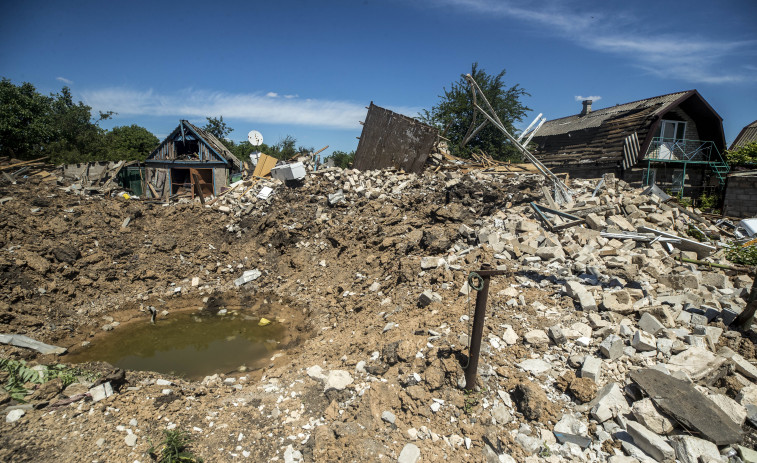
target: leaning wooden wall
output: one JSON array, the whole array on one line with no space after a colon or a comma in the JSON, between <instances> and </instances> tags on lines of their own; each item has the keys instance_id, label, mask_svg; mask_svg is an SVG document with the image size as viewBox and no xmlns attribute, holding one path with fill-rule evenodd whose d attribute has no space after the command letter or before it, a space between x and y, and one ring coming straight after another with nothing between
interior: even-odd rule
<instances>
[{"instance_id":1,"label":"leaning wooden wall","mask_svg":"<svg viewBox=\"0 0 757 463\"><path fill-rule=\"evenodd\" d=\"M356 152L353 167L359 170L373 170L394 167L409 172L420 173L438 137L437 129L408 117L377 106L371 102Z\"/></svg>"}]
</instances>

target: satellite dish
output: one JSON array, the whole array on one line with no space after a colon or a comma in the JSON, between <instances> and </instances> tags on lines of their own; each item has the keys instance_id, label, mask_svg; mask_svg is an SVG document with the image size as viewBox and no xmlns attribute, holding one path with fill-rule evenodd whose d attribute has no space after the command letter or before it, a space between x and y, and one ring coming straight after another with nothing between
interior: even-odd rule
<instances>
[{"instance_id":1,"label":"satellite dish","mask_svg":"<svg viewBox=\"0 0 757 463\"><path fill-rule=\"evenodd\" d=\"M248 140L250 144L254 146L258 146L262 144L263 142L263 137L261 133L255 130L251 130L248 134Z\"/></svg>"}]
</instances>

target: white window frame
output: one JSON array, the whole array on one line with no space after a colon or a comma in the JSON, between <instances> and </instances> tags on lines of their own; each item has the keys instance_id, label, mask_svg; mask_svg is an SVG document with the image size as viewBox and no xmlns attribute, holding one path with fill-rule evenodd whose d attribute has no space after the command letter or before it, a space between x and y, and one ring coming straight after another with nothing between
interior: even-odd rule
<instances>
[{"instance_id":1,"label":"white window frame","mask_svg":"<svg viewBox=\"0 0 757 463\"><path fill-rule=\"evenodd\" d=\"M662 120L660 128L660 140L664 142L670 141L675 142L681 141L685 139L686 129L686 121ZM665 131L666 125L673 125L673 137L665 137ZM679 132L683 134L681 137L678 136ZM679 127L683 129L679 131Z\"/></svg>"}]
</instances>

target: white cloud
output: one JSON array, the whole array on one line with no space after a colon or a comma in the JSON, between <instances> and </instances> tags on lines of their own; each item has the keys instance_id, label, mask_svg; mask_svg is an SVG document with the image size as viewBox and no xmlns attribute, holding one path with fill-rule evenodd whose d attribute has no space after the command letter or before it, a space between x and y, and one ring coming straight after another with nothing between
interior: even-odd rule
<instances>
[{"instance_id":1,"label":"white cloud","mask_svg":"<svg viewBox=\"0 0 757 463\"><path fill-rule=\"evenodd\" d=\"M701 37L692 32L685 34L661 33L637 18L616 11L610 16L601 12L583 9L581 3L561 2L546 0L525 2L516 0L443 0L439 2L487 15L496 15L532 23L542 28L545 33L563 37L584 48L623 56L631 63L656 76L678 79L691 82L720 83L756 80L755 76L744 67L735 70L723 65L723 58L732 55L743 55L750 54L757 41L728 41L713 37Z\"/></svg>"},{"instance_id":2,"label":"white cloud","mask_svg":"<svg viewBox=\"0 0 757 463\"><path fill-rule=\"evenodd\" d=\"M60 76L55 79L66 84L67 85L71 85L75 82L64 77L60 77Z\"/></svg>"},{"instance_id":3,"label":"white cloud","mask_svg":"<svg viewBox=\"0 0 757 463\"><path fill-rule=\"evenodd\" d=\"M275 98L279 96L278 93L274 92L270 92L266 93L266 96L271 98Z\"/></svg>"},{"instance_id":4,"label":"white cloud","mask_svg":"<svg viewBox=\"0 0 757 463\"><path fill-rule=\"evenodd\" d=\"M585 96L576 95L575 97L575 101L579 101L590 100L594 102L598 101L603 97L599 96L593 96L595 95L583 97Z\"/></svg>"},{"instance_id":5,"label":"white cloud","mask_svg":"<svg viewBox=\"0 0 757 463\"><path fill-rule=\"evenodd\" d=\"M186 118L198 118L222 116L227 119L237 119L250 122L309 126L342 129L355 129L360 127L359 122L365 119L366 112L365 105L347 101L311 99L299 99L295 94L285 99L272 98L267 94L236 94L188 89L170 94L160 94L151 89L144 91L116 87L81 92L84 102L96 111L114 111L121 116L147 115L152 116L172 116ZM417 114L418 108L394 107L395 111L412 116Z\"/></svg>"}]
</instances>

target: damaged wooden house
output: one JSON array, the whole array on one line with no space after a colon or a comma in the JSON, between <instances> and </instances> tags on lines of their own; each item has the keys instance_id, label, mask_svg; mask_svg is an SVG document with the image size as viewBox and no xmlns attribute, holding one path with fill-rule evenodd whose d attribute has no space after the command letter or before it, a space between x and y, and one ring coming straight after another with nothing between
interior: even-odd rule
<instances>
[{"instance_id":1,"label":"damaged wooden house","mask_svg":"<svg viewBox=\"0 0 757 463\"><path fill-rule=\"evenodd\" d=\"M197 190L197 183L204 196L217 195L222 192L222 188L227 187L232 173L240 172L242 166L241 161L234 156L216 137L185 120L180 120L180 125L145 159L145 172L146 182L151 196L165 198L182 193L194 194Z\"/></svg>"},{"instance_id":2,"label":"damaged wooden house","mask_svg":"<svg viewBox=\"0 0 757 463\"><path fill-rule=\"evenodd\" d=\"M573 178L597 178L609 172L631 183L647 185L654 183L672 192L698 196L707 189L721 188L730 169L724 159L725 139L721 117L695 89L649 98L592 111L592 100L583 100L583 110L578 114L545 122L533 139L534 153L543 164L556 173L567 173Z\"/></svg>"}]
</instances>

